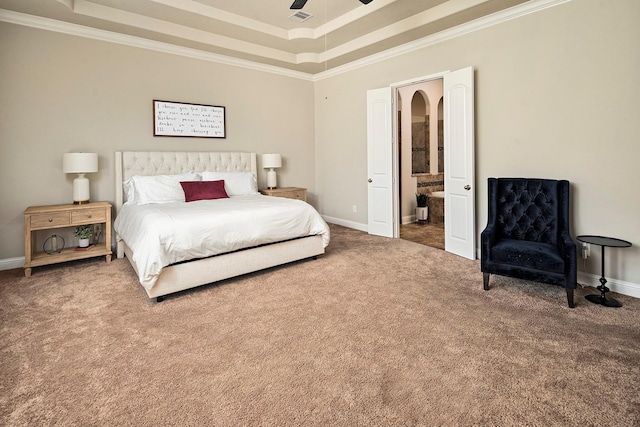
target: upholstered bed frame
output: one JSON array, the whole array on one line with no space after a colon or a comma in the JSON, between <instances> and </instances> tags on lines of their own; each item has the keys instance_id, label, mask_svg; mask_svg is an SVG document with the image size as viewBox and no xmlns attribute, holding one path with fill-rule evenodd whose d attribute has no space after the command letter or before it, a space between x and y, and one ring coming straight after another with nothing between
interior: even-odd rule
<instances>
[{"instance_id":1,"label":"upholstered bed frame","mask_svg":"<svg viewBox=\"0 0 640 427\"><path fill-rule=\"evenodd\" d=\"M161 301L165 295L252 272L319 255L325 252L322 237L317 235L257 247L164 267L155 285L150 289L145 289L149 297ZM116 152L116 216L124 203L123 182L135 175L165 175L207 171L250 172L257 175L256 153L224 152ZM135 265L131 263L132 251L120 237L116 235L117 258L126 256L135 270Z\"/></svg>"}]
</instances>

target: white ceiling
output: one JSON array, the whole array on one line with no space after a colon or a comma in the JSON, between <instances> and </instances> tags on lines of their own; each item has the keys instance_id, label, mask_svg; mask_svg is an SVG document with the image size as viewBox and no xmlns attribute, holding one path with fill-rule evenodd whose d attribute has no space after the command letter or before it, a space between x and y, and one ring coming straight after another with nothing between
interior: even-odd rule
<instances>
[{"instance_id":1,"label":"white ceiling","mask_svg":"<svg viewBox=\"0 0 640 427\"><path fill-rule=\"evenodd\" d=\"M19 22L22 18L37 19L46 18L90 28L196 50L211 54L217 54L305 73L316 74L444 31L534 0L374 0L366 6L358 0L309 0L302 11L313 16L301 23L288 18L297 11L288 9L294 0L0 0L0 19L7 21Z\"/></svg>"}]
</instances>

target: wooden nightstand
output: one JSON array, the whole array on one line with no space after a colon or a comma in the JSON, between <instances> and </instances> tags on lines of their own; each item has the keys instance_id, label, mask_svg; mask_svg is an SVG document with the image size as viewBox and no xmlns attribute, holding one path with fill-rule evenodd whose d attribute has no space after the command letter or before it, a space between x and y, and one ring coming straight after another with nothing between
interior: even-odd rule
<instances>
[{"instance_id":1,"label":"wooden nightstand","mask_svg":"<svg viewBox=\"0 0 640 427\"><path fill-rule=\"evenodd\" d=\"M306 202L307 198L307 189L298 187L281 187L283 188L267 189L259 190L263 195L281 197L302 200Z\"/></svg>"},{"instance_id":2,"label":"wooden nightstand","mask_svg":"<svg viewBox=\"0 0 640 427\"><path fill-rule=\"evenodd\" d=\"M24 268L26 277L30 277L32 267L40 266L75 260L100 256L105 256L107 264L111 261L111 204L107 202L94 202L80 205L69 204L29 207L24 211L25 229L25 263ZM65 248L59 253L50 254L34 251L35 231L71 227L84 224L103 224L104 242L98 244L85 251L76 251L74 246Z\"/></svg>"}]
</instances>

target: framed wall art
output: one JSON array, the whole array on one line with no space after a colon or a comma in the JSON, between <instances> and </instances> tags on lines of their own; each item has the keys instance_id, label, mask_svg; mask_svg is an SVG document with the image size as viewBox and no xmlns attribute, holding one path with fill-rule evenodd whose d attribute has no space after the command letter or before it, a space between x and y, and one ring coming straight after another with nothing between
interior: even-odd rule
<instances>
[{"instance_id":1,"label":"framed wall art","mask_svg":"<svg viewBox=\"0 0 640 427\"><path fill-rule=\"evenodd\" d=\"M218 138L226 138L225 107L199 104L176 102L157 100L153 100L154 130L154 136Z\"/></svg>"}]
</instances>

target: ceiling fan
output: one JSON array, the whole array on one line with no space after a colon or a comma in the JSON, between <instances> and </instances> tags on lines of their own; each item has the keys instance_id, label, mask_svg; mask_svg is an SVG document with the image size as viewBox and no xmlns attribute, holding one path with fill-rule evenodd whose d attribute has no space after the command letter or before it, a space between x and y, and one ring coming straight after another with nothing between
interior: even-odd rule
<instances>
[{"instance_id":1,"label":"ceiling fan","mask_svg":"<svg viewBox=\"0 0 640 427\"><path fill-rule=\"evenodd\" d=\"M308 0L294 0L293 4L291 5L290 9L302 9L305 5L307 1ZM373 0L358 0L362 3L365 4L365 5L370 3Z\"/></svg>"}]
</instances>

